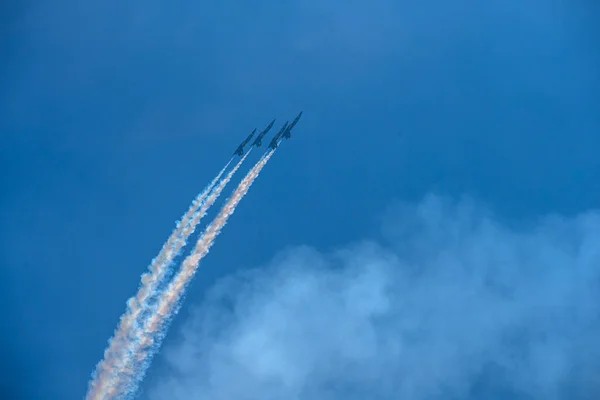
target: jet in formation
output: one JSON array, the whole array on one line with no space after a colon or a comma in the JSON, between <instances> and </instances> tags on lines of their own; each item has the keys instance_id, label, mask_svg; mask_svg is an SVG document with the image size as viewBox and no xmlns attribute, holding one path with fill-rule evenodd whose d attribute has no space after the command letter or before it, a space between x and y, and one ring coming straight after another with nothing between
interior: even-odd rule
<instances>
[{"instance_id":1,"label":"jet in formation","mask_svg":"<svg viewBox=\"0 0 600 400\"><path fill-rule=\"evenodd\" d=\"M302 110L295 118L292 122L282 134L282 137L286 139L290 139L291 137L291 131L302 116Z\"/></svg>"},{"instance_id":2,"label":"jet in formation","mask_svg":"<svg viewBox=\"0 0 600 400\"><path fill-rule=\"evenodd\" d=\"M268 148L272 149L276 149L278 146L278 142L283 133L287 128L289 121L286 121L286 122L282 127L279 132L275 135L268 146Z\"/></svg>"},{"instance_id":3,"label":"jet in formation","mask_svg":"<svg viewBox=\"0 0 600 400\"><path fill-rule=\"evenodd\" d=\"M282 138L289 139L291 138L291 131L300 119L302 112L300 112L294 119L291 124L287 120L285 123L277 133L272 139L267 147L271 149L275 149L278 147L279 143ZM263 131L259 133L254 141L251 146L261 147L264 136L268 133L275 123L275 118L269 124ZM241 143L235 151L233 155L244 156L244 148L249 142L256 132L255 128L250 135Z\"/></svg>"},{"instance_id":4,"label":"jet in formation","mask_svg":"<svg viewBox=\"0 0 600 400\"><path fill-rule=\"evenodd\" d=\"M260 133L259 134L256 139L253 143L252 145L257 147L261 147L262 145L262 141L263 137L267 134L274 124L275 120L274 118L267 127Z\"/></svg>"},{"instance_id":5,"label":"jet in formation","mask_svg":"<svg viewBox=\"0 0 600 400\"><path fill-rule=\"evenodd\" d=\"M255 134L256 130L255 128L248 137L240 144L236 150L235 149L234 155L237 155L242 156L244 153L243 149L253 136Z\"/></svg>"}]
</instances>

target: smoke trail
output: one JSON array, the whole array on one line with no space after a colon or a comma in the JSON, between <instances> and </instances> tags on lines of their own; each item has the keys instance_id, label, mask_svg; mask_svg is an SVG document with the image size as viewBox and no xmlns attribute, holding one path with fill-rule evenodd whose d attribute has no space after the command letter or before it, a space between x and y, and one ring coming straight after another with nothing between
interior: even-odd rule
<instances>
[{"instance_id":1,"label":"smoke trail","mask_svg":"<svg viewBox=\"0 0 600 400\"><path fill-rule=\"evenodd\" d=\"M114 367L115 360L120 356L127 337L149 298L167 272L168 266L183 246L182 241L186 239L182 236L193 217L204 203L208 195L230 164L231 159L212 181L194 200L188 210L176 224L175 228L162 247L158 254L151 262L146 273L141 276L140 288L137 295L126 302L126 312L120 319L118 326L113 336L109 341L109 347L105 350L103 360L97 365L89 388L90 392L98 383L106 380L107 375Z\"/></svg>"},{"instance_id":2,"label":"smoke trail","mask_svg":"<svg viewBox=\"0 0 600 400\"><path fill-rule=\"evenodd\" d=\"M140 337L133 338L139 346L137 351L130 353L135 359L129 358L123 370L135 372L130 382L121 381L123 386L116 388L115 393L130 396L134 394L149 365L150 361L166 332L168 324L175 313L187 286L195 274L200 260L208 253L216 238L223 228L239 203L261 171L276 150L271 150L262 157L248 173L238 186L231 197L213 221L202 234L192 252L183 262L179 271L159 298L155 310L146 320L143 329L139 329Z\"/></svg>"},{"instance_id":3,"label":"smoke trail","mask_svg":"<svg viewBox=\"0 0 600 400\"><path fill-rule=\"evenodd\" d=\"M130 359L135 356L136 348L135 338L142 336L143 325L138 324L137 320L142 313L151 312L148 302L156 293L158 286L168 271L168 267L173 259L185 245L188 237L192 234L203 216L214 203L228 183L250 153L250 149L211 193L202 197L201 201L197 202L200 206L191 212L192 206L186 215L186 225L179 229L180 240L174 241L169 252L169 257L163 258L163 264L157 264L151 275L145 273L142 282L142 286L135 297L129 300L127 304L128 308L116 332L123 334L110 341L112 346L115 341L115 349L111 353L105 352L105 358L97 367L88 389L87 399L111 399L120 394L118 388L124 385L129 387L136 370L131 365ZM203 193L208 192L216 182L216 178ZM230 161L217 177L221 176L231 161ZM129 316L135 317L125 319ZM114 340L118 337L119 341Z\"/></svg>"},{"instance_id":4,"label":"smoke trail","mask_svg":"<svg viewBox=\"0 0 600 400\"><path fill-rule=\"evenodd\" d=\"M186 213L181 220L177 222L176 228L161 249L158 255L152 261L148 268L149 272L144 273L141 278L141 286L136 296L131 298L127 302L127 311L121 318L120 324L115 334L119 341L123 341L131 330L138 317L144 310L147 305L147 303L159 284L165 276L172 261L179 253L186 243L187 238L195 229L200 220L207 210L206 203L207 198L230 164L231 159L211 182L194 200ZM199 218L196 217L200 214Z\"/></svg>"}]
</instances>

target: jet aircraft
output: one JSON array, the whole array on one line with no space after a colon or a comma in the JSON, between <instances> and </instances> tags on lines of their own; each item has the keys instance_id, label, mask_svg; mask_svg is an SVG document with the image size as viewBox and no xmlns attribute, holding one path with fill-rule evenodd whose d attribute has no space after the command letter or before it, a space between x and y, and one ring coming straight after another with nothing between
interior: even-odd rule
<instances>
[{"instance_id":1,"label":"jet aircraft","mask_svg":"<svg viewBox=\"0 0 600 400\"><path fill-rule=\"evenodd\" d=\"M291 131L302 116L302 110L295 118L292 122L287 128L287 130L282 133L282 137L288 139L292 138L291 137Z\"/></svg>"},{"instance_id":2,"label":"jet aircraft","mask_svg":"<svg viewBox=\"0 0 600 400\"><path fill-rule=\"evenodd\" d=\"M255 133L256 131L256 129L254 129L248 137L240 144L236 150L235 149L234 155L237 155L242 156L244 153L243 149L246 144L248 143Z\"/></svg>"},{"instance_id":3,"label":"jet aircraft","mask_svg":"<svg viewBox=\"0 0 600 400\"><path fill-rule=\"evenodd\" d=\"M278 141L281 136L286 129L288 125L289 121L286 121L286 122L282 127L278 133L274 136L272 140L268 146L268 148L275 149L276 149L278 145Z\"/></svg>"},{"instance_id":4,"label":"jet aircraft","mask_svg":"<svg viewBox=\"0 0 600 400\"><path fill-rule=\"evenodd\" d=\"M272 127L275 121L275 119L273 119L269 125L260 133L259 134L256 139L253 143L252 145L257 147L261 147L262 145L262 140L263 138L268 132Z\"/></svg>"}]
</instances>

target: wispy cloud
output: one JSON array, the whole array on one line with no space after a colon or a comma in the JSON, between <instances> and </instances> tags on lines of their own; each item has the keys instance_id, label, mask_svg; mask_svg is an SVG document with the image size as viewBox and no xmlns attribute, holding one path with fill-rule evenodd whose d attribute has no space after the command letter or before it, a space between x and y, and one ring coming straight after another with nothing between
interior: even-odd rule
<instances>
[{"instance_id":1,"label":"wispy cloud","mask_svg":"<svg viewBox=\"0 0 600 400\"><path fill-rule=\"evenodd\" d=\"M383 244L368 241L326 254L308 247L291 248L278 255L269 266L224 279L190 317L175 342L164 354L162 370L151 386L148 397L153 400L209 399L419 399L594 398L600 393L600 363L598 281L600 274L600 214L593 212L572 218L546 217L523 229L509 228L484 209L467 200L455 202L432 195L417 205L397 205L387 214L385 230L389 243Z\"/></svg>"}]
</instances>

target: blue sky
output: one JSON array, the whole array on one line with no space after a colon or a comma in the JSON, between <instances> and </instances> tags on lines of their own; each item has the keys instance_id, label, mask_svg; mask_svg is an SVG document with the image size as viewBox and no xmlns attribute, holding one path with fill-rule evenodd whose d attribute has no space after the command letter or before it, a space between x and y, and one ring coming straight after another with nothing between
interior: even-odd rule
<instances>
[{"instance_id":1,"label":"blue sky","mask_svg":"<svg viewBox=\"0 0 600 400\"><path fill-rule=\"evenodd\" d=\"M193 283L185 305L143 385L142 398L160 399L162 388L173 383L169 370L180 368L193 381L199 381L179 359L165 356L189 345L216 351L201 335L188 344L179 332L189 326L211 324L207 295L244 270L286 271L286 254L302 259L305 244L315 258L296 263L300 281L323 281L314 264L340 271L333 289L313 289L324 304L336 293L346 293L354 282L344 274L361 273L373 262L382 267L374 270L402 288L404 270L433 269L431 280L419 281L411 298L417 310L432 309L433 318L421 328L439 331L442 339L431 342L446 349L471 347L444 337L445 328L462 338L481 325L471 319L444 319L446 305L461 307L468 301L432 301L446 293L436 282L469 285L470 273L497 265L488 258L467 257L455 240L462 239L473 252L525 254L495 266L508 269L519 294L543 288L539 308L553 310L554 281L525 280L520 274L542 277L548 247L572 246L553 256L552 269L577 291L581 282L575 265L596 278L598 255L586 253L584 244L598 240L593 213L600 201L600 113L599 9L588 2L494 2L484 6L470 2L318 1L199 4L191 2L107 2L86 5L67 0L58 4L44 0L7 6L2 21L3 80L0 84L0 158L4 172L0 199L3 299L9 305L2 334L2 384L27 398L64 399L82 398L92 370L147 265L194 196L222 166L247 133L277 117L277 126L304 109L293 139L276 154L240 206ZM542 373L534 389L521 381L540 363L523 364L513 375L491 367L479 358L454 377L443 373L406 378L401 389L388 384L389 392L374 392L375 380L351 390L384 398L398 392L415 399L432 398L422 382L440 382L443 398L467 399L482 393L492 399L520 389L534 398L551 398L543 378L558 380L572 398L600 391L590 376L598 373L598 365L568 343L582 336L597 348L597 305L586 299L565 298L560 316L580 311L583 322L567 334L549 322L549 345L566 366L578 360L581 373L575 377L559 371ZM264 283L274 294L269 298L250 292L230 300L235 304L256 298L255 305L229 322L214 342L232 346L261 319L253 316L284 293L289 276ZM303 386L294 381L278 393L329 399L343 396L344 379L314 370L325 361L317 358L298 373L313 385ZM515 316L522 324L535 324L528 310L539 304L522 294L513 308L472 283L482 302ZM480 227L467 224L469 213L486 215L489 209L491 225L507 237L496 246L476 240ZM381 312L391 321L388 328L372 327L376 339L388 340L401 330L395 318L402 296L383 296L393 306ZM336 252L354 248L367 239L381 251L368 257L353 249L356 262L326 261ZM448 202L468 196L475 204L466 216L452 207L427 207L431 193ZM465 223L470 227L436 238L417 222L423 219L448 229ZM190 388L179 381L182 394L223 396L221 387ZM392 378L407 368L370 355ZM533 344L514 332L513 320L493 319L492 326ZM430 261L421 251L448 255L448 264ZM504 355L507 350L490 339L480 345ZM219 377L239 377L239 371L216 366ZM340 325L365 322L349 312ZM563 221L554 225L539 221L550 213ZM267 397L257 377L251 392ZM206 371L207 365L196 361L191 371ZM298 322L293 333L298 336L308 326ZM400 261L378 262L387 253ZM378 293L378 279L365 291ZM349 364L343 348L340 365ZM301 345L291 340L284 349ZM242 333L227 336L227 329Z\"/></svg>"}]
</instances>

